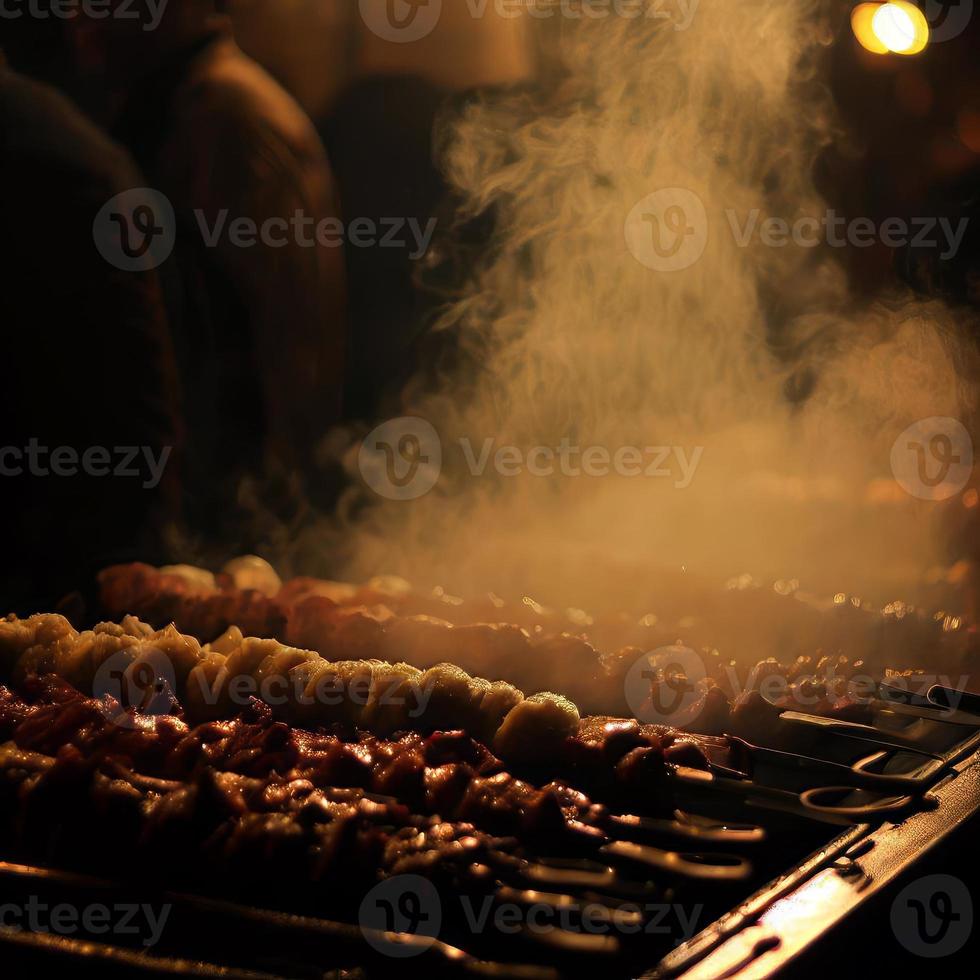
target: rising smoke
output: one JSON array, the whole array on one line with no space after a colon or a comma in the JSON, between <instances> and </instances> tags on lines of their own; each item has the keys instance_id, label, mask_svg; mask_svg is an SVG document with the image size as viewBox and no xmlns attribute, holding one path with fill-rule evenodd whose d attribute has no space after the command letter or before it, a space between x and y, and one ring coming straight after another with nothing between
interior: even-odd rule
<instances>
[{"instance_id":1,"label":"rising smoke","mask_svg":"<svg viewBox=\"0 0 980 980\"><path fill-rule=\"evenodd\" d=\"M855 591L880 601L914 595L926 571L942 560L943 505L909 496L893 480L888 457L897 435L915 420L935 415L968 419L973 400L958 363L953 318L944 308L898 295L863 310L853 306L834 250L738 242L731 223L744 224L753 210L790 221L827 212L811 178L817 153L838 135L821 71L831 24L818 0L701 0L685 30L675 18L553 18L539 23L546 80L539 89L486 96L470 106L443 138L445 171L464 202L463 217L493 211L497 234L462 295L439 322L480 368L443 377L436 389L412 387L403 413L431 421L441 436L444 472L432 493L412 501L375 501L341 532L350 557L344 573L355 581L385 571L466 593L487 589L571 605L651 608L694 581L716 585L745 572L762 581L793 578L815 592ZM469 473L460 439L478 455L488 439L499 446L536 447L675 447L704 453L688 486L681 488L676 456L671 477L501 476L491 462L482 478ZM639 260L627 241L637 204L662 189L679 189L704 204L703 255L686 267L664 272Z\"/></svg>"}]
</instances>

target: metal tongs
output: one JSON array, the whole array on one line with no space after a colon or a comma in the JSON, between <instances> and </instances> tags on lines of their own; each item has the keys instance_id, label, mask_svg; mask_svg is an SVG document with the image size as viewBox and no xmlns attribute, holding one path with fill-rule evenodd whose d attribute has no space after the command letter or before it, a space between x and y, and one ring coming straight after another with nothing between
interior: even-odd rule
<instances>
[{"instance_id":1,"label":"metal tongs","mask_svg":"<svg viewBox=\"0 0 980 980\"><path fill-rule=\"evenodd\" d=\"M980 700L977 696L936 685L924 697L883 683L879 688L879 697L868 703L875 723L870 725L796 712L782 712L780 717L893 748L940 757L948 764L980 743L980 715L964 709L963 704L971 705Z\"/></svg>"},{"instance_id":2,"label":"metal tongs","mask_svg":"<svg viewBox=\"0 0 980 980\"><path fill-rule=\"evenodd\" d=\"M708 772L678 767L674 774L684 793L693 794L699 807L709 806L720 797L730 803L737 796L745 807L759 806L838 823L867 822L897 816L924 804L925 792L939 780L948 767L946 757L919 750L901 738L891 739L873 727L784 709L768 701L788 747L778 749L754 744L744 738L729 736L726 744L704 746L709 765Z\"/></svg>"},{"instance_id":3,"label":"metal tongs","mask_svg":"<svg viewBox=\"0 0 980 980\"><path fill-rule=\"evenodd\" d=\"M899 689L880 684L878 693L886 696L872 699L868 705L875 724L866 724L799 710L762 698L772 717L772 722L785 730L779 734L788 740L795 751L824 758L834 739L845 738L849 741L835 747L835 751L852 752L856 744L865 743L868 755L875 751L916 754L941 759L947 764L974 740L980 738L980 717L923 706L921 697ZM913 754L893 759L887 768L895 775L902 766L908 768L915 760ZM940 773L940 769L927 774L934 780ZM848 761L835 753L831 761Z\"/></svg>"},{"instance_id":4,"label":"metal tongs","mask_svg":"<svg viewBox=\"0 0 980 980\"><path fill-rule=\"evenodd\" d=\"M961 719L967 724L972 723L980 727L980 694L961 690L936 684L929 689L926 695L926 700L929 706L947 711Z\"/></svg>"},{"instance_id":5,"label":"metal tongs","mask_svg":"<svg viewBox=\"0 0 980 980\"><path fill-rule=\"evenodd\" d=\"M879 821L904 815L922 804L923 796L898 793L880 794L850 785L820 786L801 792L764 785L746 776L735 778L708 770L676 767L673 778L675 790L685 805L704 813L713 811L731 814L733 806L738 806L750 813L757 808L784 813L794 817L841 825Z\"/></svg>"},{"instance_id":6,"label":"metal tongs","mask_svg":"<svg viewBox=\"0 0 980 980\"><path fill-rule=\"evenodd\" d=\"M835 732L832 739L817 739L814 748L817 754L807 755L753 744L739 737L729 736L726 764L717 760L718 748L706 746L706 753L713 772L731 778L749 778L757 783L801 791L821 786L842 786L879 792L922 793L937 781L945 768L945 762L940 756L884 745L847 733Z\"/></svg>"}]
</instances>

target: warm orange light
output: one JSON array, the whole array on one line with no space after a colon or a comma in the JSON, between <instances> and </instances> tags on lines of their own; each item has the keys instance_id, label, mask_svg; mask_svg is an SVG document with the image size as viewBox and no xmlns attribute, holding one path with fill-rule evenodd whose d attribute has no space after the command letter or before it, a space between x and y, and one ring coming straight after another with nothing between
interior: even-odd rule
<instances>
[{"instance_id":1,"label":"warm orange light","mask_svg":"<svg viewBox=\"0 0 980 980\"><path fill-rule=\"evenodd\" d=\"M971 109L964 109L957 115L957 132L962 143L974 153L980 154L980 111Z\"/></svg>"},{"instance_id":2,"label":"warm orange light","mask_svg":"<svg viewBox=\"0 0 980 980\"><path fill-rule=\"evenodd\" d=\"M852 13L851 21L854 34L861 45L871 52L879 54L894 53L904 55L913 55L923 51L929 42L930 28L924 14L916 5L906 0L893 0L886 3L861 3Z\"/></svg>"},{"instance_id":3,"label":"warm orange light","mask_svg":"<svg viewBox=\"0 0 980 980\"><path fill-rule=\"evenodd\" d=\"M874 30L873 23L874 16L884 4L871 2L866 2L857 6L852 13L851 18L852 29L856 38L863 47L876 54L885 54L889 51L888 47L879 40Z\"/></svg>"},{"instance_id":4,"label":"warm orange light","mask_svg":"<svg viewBox=\"0 0 980 980\"><path fill-rule=\"evenodd\" d=\"M919 54L927 46L930 35L930 28L923 12L914 4L905 0L895 0L886 4L873 16L873 25L876 35L892 52L905 55Z\"/></svg>"}]
</instances>

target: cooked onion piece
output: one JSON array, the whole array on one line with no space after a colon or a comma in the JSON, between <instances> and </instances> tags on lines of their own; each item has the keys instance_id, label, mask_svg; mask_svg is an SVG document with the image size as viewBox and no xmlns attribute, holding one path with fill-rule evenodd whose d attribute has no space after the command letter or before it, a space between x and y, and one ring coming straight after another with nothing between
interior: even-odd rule
<instances>
[{"instance_id":1,"label":"cooked onion piece","mask_svg":"<svg viewBox=\"0 0 980 980\"><path fill-rule=\"evenodd\" d=\"M98 699L113 689L96 690L107 665L128 676L137 696L146 689L144 681L163 677L181 700L188 720L194 723L239 717L254 697L268 704L275 716L307 730L338 728L343 739L365 730L382 737L399 733L462 732L483 742L511 765L545 766L569 753L569 740L579 732L581 718L577 706L559 694L547 693L527 697L510 683L474 677L457 665L442 663L422 671L410 664L372 659L329 661L314 652L284 645L275 640L246 637L235 627L204 648L172 627L154 632L135 620L123 625L105 624L79 635L61 616L39 616L23 622L11 619L0 622L0 657L17 679L33 673L55 673ZM489 645L522 639L513 630L491 630L481 634ZM455 629L424 618L414 626L449 636ZM156 674L142 667L144 661Z\"/></svg>"},{"instance_id":2,"label":"cooked onion piece","mask_svg":"<svg viewBox=\"0 0 980 980\"><path fill-rule=\"evenodd\" d=\"M183 704L189 716L200 721L213 721L221 717L221 709L219 703L219 696L226 673L225 668L227 657L220 653L204 651L201 659L189 675L182 696Z\"/></svg>"},{"instance_id":3,"label":"cooked onion piece","mask_svg":"<svg viewBox=\"0 0 980 980\"><path fill-rule=\"evenodd\" d=\"M206 645L204 649L213 652L221 653L226 656L230 654L242 644L244 637L240 629L236 626L230 626L222 635L212 642Z\"/></svg>"},{"instance_id":4,"label":"cooked onion piece","mask_svg":"<svg viewBox=\"0 0 980 980\"><path fill-rule=\"evenodd\" d=\"M373 671L371 688L367 704L362 714L362 724L377 735L387 735L410 728L414 720L419 717L425 706L421 683L422 671L408 664L402 663L393 665L379 662Z\"/></svg>"},{"instance_id":5,"label":"cooked onion piece","mask_svg":"<svg viewBox=\"0 0 980 980\"><path fill-rule=\"evenodd\" d=\"M480 720L476 735L484 741L491 742L504 720L524 699L524 693L505 681L494 681L482 693L479 709Z\"/></svg>"},{"instance_id":6,"label":"cooked onion piece","mask_svg":"<svg viewBox=\"0 0 980 980\"><path fill-rule=\"evenodd\" d=\"M564 741L578 731L581 720L577 707L565 698L554 693L541 693L526 699L509 712L497 733L493 743L493 750L502 758L529 763L543 763L560 748Z\"/></svg>"},{"instance_id":7,"label":"cooked onion piece","mask_svg":"<svg viewBox=\"0 0 980 980\"><path fill-rule=\"evenodd\" d=\"M236 588L243 590L251 590L256 591L270 598L278 594L282 587L282 582L279 576L271 564L265 560L255 555L248 555L231 560L223 567L222 572L231 578Z\"/></svg>"},{"instance_id":8,"label":"cooked onion piece","mask_svg":"<svg viewBox=\"0 0 980 980\"><path fill-rule=\"evenodd\" d=\"M362 726L365 711L368 705L376 667L380 665L378 661L355 660L334 663L337 684L336 695L340 702L339 706L341 723L354 727Z\"/></svg>"},{"instance_id":9,"label":"cooked onion piece","mask_svg":"<svg viewBox=\"0 0 980 980\"><path fill-rule=\"evenodd\" d=\"M451 730L456 729L471 730L479 723L479 707L484 692L464 670L452 664L444 663L426 670L419 681L420 689L427 700L420 717L423 730Z\"/></svg>"},{"instance_id":10,"label":"cooked onion piece","mask_svg":"<svg viewBox=\"0 0 980 980\"><path fill-rule=\"evenodd\" d=\"M27 664L19 664L27 656L39 665L54 665L60 649L71 648L78 635L66 618L53 614L41 614L23 621L11 616L0 622L0 666L5 673L16 674L19 667L23 676ZM48 666L49 671L54 668Z\"/></svg>"}]
</instances>

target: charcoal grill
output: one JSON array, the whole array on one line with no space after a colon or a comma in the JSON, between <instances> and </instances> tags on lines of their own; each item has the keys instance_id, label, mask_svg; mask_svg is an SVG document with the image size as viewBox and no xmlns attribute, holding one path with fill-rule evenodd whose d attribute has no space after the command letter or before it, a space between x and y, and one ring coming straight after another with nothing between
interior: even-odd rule
<instances>
[{"instance_id":1,"label":"charcoal grill","mask_svg":"<svg viewBox=\"0 0 980 980\"><path fill-rule=\"evenodd\" d=\"M572 918L534 935L526 929L468 935L447 896L446 936L435 942L423 936L379 932L358 925L356 909L345 922L307 916L271 901L265 909L207 895L166 892L141 886L139 880L111 881L11 860L0 864L0 887L9 903L38 896L48 904L166 903L173 909L159 945L150 951L92 935L57 936L0 928L4 961L25 972L37 963L66 964L75 975L107 977L132 975L243 978L298 978L348 975L384 976L424 971L426 975L549 978L565 975L632 976L702 980L800 974L801 965L848 927L865 908L879 904L970 823L980 808L980 716L914 707L886 707L874 726L885 745L927 720L925 743L942 763L930 769L929 786L899 812L867 805L867 789L829 790L843 797L825 810L789 805L795 795L773 785L774 775L761 772L734 792L728 779L696 779L690 807L703 816L682 820L620 820L615 842L587 855L532 855L517 873L497 879L494 899L519 905L536 902L551 908L595 902L617 926L596 932ZM685 940L674 927L648 936L648 903L659 908L672 903L705 908L697 935ZM622 929L638 903L644 927L639 934ZM796 779L807 778L808 757L796 756ZM878 942L891 943L887 923L879 923Z\"/></svg>"}]
</instances>

